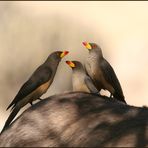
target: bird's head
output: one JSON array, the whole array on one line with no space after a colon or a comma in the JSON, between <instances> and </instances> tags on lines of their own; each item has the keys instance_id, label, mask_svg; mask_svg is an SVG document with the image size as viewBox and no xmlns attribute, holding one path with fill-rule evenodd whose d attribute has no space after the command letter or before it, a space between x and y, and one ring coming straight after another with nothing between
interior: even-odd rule
<instances>
[{"instance_id":1,"label":"bird's head","mask_svg":"<svg viewBox=\"0 0 148 148\"><path fill-rule=\"evenodd\" d=\"M70 52L68 51L57 51L53 52L50 56L50 58L52 58L56 60L60 60L64 57Z\"/></svg>"},{"instance_id":2,"label":"bird's head","mask_svg":"<svg viewBox=\"0 0 148 148\"><path fill-rule=\"evenodd\" d=\"M73 69L81 69L83 67L81 63L78 61L66 61L67 64Z\"/></svg>"},{"instance_id":3,"label":"bird's head","mask_svg":"<svg viewBox=\"0 0 148 148\"><path fill-rule=\"evenodd\" d=\"M85 48L89 50L89 53L97 53L101 55L102 55L102 51L100 46L95 43L83 42L82 43L85 47Z\"/></svg>"},{"instance_id":4,"label":"bird's head","mask_svg":"<svg viewBox=\"0 0 148 148\"><path fill-rule=\"evenodd\" d=\"M82 42L83 45L89 50L96 49L97 48L101 48L95 43Z\"/></svg>"}]
</instances>

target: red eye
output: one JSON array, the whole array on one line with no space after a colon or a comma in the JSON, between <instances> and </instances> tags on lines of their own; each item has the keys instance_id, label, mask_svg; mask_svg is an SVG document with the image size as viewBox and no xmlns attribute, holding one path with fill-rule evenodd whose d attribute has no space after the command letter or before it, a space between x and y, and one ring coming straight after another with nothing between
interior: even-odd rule
<instances>
[{"instance_id":1,"label":"red eye","mask_svg":"<svg viewBox=\"0 0 148 148\"><path fill-rule=\"evenodd\" d=\"M94 48L98 47L94 44L93 47Z\"/></svg>"}]
</instances>

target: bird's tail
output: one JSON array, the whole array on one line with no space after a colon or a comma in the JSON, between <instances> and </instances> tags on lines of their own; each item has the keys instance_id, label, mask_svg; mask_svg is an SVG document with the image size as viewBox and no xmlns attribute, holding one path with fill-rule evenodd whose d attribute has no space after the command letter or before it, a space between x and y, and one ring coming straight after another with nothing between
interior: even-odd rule
<instances>
[{"instance_id":1,"label":"bird's tail","mask_svg":"<svg viewBox=\"0 0 148 148\"><path fill-rule=\"evenodd\" d=\"M19 112L20 108L19 106L16 106L12 111L7 120L5 123L5 124L1 132L1 133L6 129L8 128L10 124L17 114Z\"/></svg>"}]
</instances>

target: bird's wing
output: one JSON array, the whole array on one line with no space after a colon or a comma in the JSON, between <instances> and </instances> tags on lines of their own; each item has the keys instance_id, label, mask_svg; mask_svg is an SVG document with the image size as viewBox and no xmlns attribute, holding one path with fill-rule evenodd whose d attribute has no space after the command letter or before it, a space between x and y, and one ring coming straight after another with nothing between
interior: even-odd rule
<instances>
[{"instance_id":1,"label":"bird's wing","mask_svg":"<svg viewBox=\"0 0 148 148\"><path fill-rule=\"evenodd\" d=\"M23 84L23 86L22 86L14 99L10 104L7 109L7 110L12 106L14 105L14 107L17 103L18 102L22 99L28 95L36 89L41 85L48 81L51 77L52 76L52 72L51 69L43 67L39 67L32 75L28 81Z\"/></svg>"},{"instance_id":2,"label":"bird's wing","mask_svg":"<svg viewBox=\"0 0 148 148\"><path fill-rule=\"evenodd\" d=\"M90 91L90 92L95 93L99 93L99 92L96 88L89 76L88 75L85 79L85 82L87 86Z\"/></svg>"},{"instance_id":3,"label":"bird's wing","mask_svg":"<svg viewBox=\"0 0 148 148\"><path fill-rule=\"evenodd\" d=\"M84 64L84 69L86 73L89 76L89 72L88 71L90 70L90 71L92 71L90 70L90 64L88 62L85 62L85 64ZM89 69L89 70L88 70Z\"/></svg>"},{"instance_id":4,"label":"bird's wing","mask_svg":"<svg viewBox=\"0 0 148 148\"><path fill-rule=\"evenodd\" d=\"M118 79L111 65L104 59L100 65L100 67L103 73L105 80L112 85L116 92L117 92L121 95L123 95L122 89Z\"/></svg>"}]
</instances>

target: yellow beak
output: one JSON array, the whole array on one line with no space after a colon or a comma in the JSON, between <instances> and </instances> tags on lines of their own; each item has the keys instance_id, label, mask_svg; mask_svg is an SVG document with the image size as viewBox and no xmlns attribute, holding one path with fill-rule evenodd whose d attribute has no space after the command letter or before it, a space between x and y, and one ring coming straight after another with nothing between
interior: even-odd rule
<instances>
[{"instance_id":1,"label":"yellow beak","mask_svg":"<svg viewBox=\"0 0 148 148\"><path fill-rule=\"evenodd\" d=\"M60 55L61 59L62 58L70 52L68 51L63 51Z\"/></svg>"},{"instance_id":2,"label":"yellow beak","mask_svg":"<svg viewBox=\"0 0 148 148\"><path fill-rule=\"evenodd\" d=\"M67 64L72 68L76 67L75 66L75 64L71 61L66 61Z\"/></svg>"},{"instance_id":3,"label":"yellow beak","mask_svg":"<svg viewBox=\"0 0 148 148\"><path fill-rule=\"evenodd\" d=\"M83 42L82 44L88 49L92 49L91 45L87 42Z\"/></svg>"}]
</instances>

